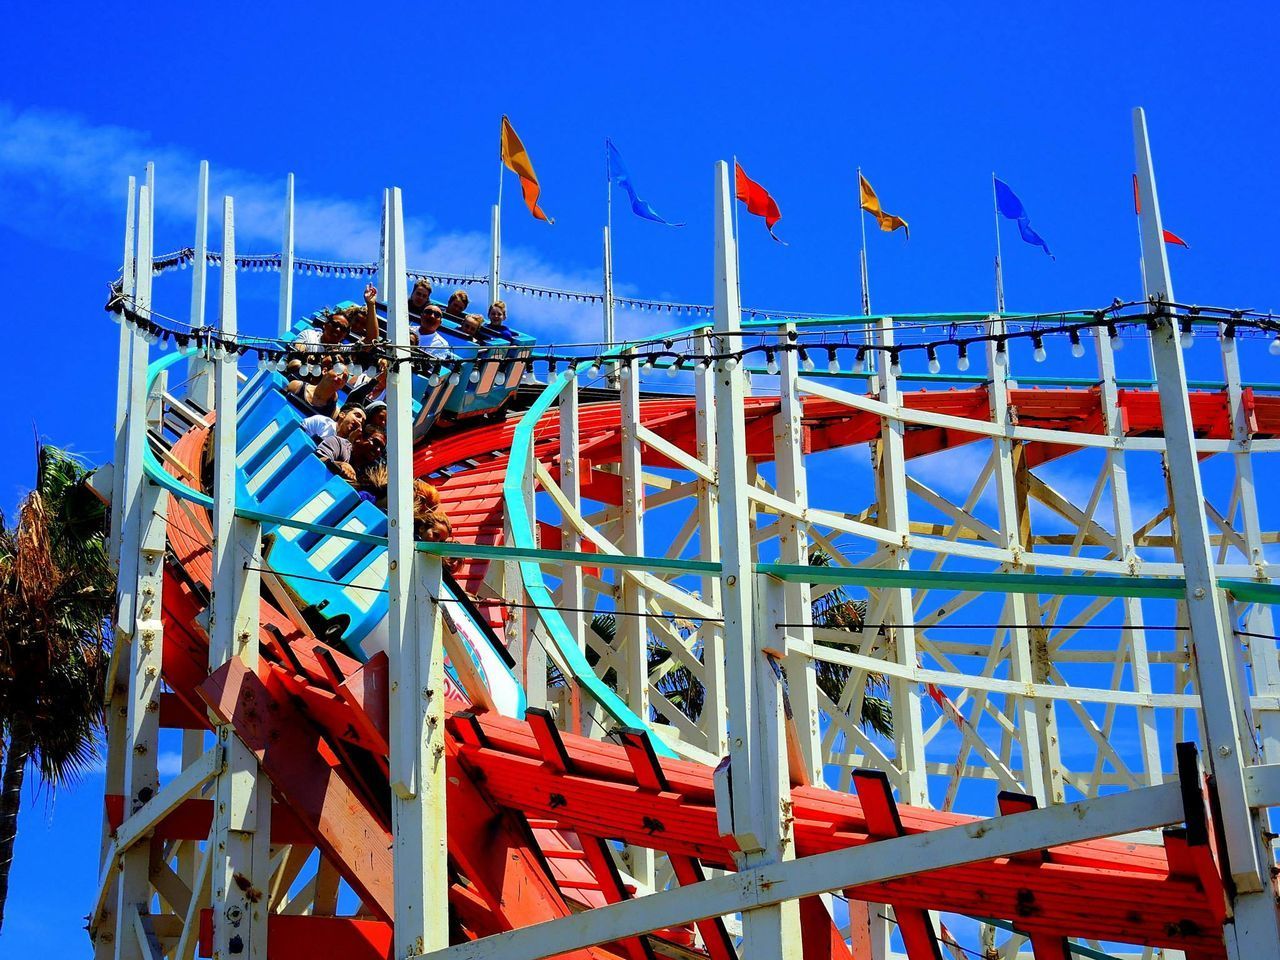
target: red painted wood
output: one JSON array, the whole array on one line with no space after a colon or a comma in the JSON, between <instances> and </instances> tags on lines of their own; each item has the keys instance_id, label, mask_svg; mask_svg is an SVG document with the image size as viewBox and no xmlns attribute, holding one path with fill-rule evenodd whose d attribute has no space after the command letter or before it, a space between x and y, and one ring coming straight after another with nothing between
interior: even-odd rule
<instances>
[{"instance_id":1,"label":"red painted wood","mask_svg":"<svg viewBox=\"0 0 1280 960\"><path fill-rule=\"evenodd\" d=\"M224 722L232 724L237 735L256 756L275 787L312 835L312 841L341 871L363 902L383 920L392 920L393 910L391 839L340 773L320 757L320 734L289 698L274 696L263 681L235 657L201 684L200 693L208 705Z\"/></svg>"},{"instance_id":2,"label":"red painted wood","mask_svg":"<svg viewBox=\"0 0 1280 960\"><path fill-rule=\"evenodd\" d=\"M320 957L340 957L344 960L384 960L391 955L393 932L392 925L381 921L348 917L298 916L271 913L266 921L271 960L315 960ZM199 914L198 956L208 959L212 954L212 910L204 909Z\"/></svg>"},{"instance_id":3,"label":"red painted wood","mask_svg":"<svg viewBox=\"0 0 1280 960\"><path fill-rule=\"evenodd\" d=\"M805 960L852 960L850 949L841 935L825 905L819 897L807 897L800 900L799 908L803 956Z\"/></svg>"}]
</instances>

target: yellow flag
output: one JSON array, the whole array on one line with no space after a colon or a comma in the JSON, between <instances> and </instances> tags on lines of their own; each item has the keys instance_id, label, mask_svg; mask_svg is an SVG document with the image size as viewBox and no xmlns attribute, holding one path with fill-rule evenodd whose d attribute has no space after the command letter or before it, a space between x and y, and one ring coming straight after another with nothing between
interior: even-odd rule
<instances>
[{"instance_id":1,"label":"yellow flag","mask_svg":"<svg viewBox=\"0 0 1280 960\"><path fill-rule=\"evenodd\" d=\"M882 209L878 197L865 177L859 173L861 197L861 209L870 213L875 217L882 231L887 232L892 232L900 228L904 229L909 238L909 228L907 222L900 217L885 213Z\"/></svg>"},{"instance_id":2,"label":"yellow flag","mask_svg":"<svg viewBox=\"0 0 1280 960\"><path fill-rule=\"evenodd\" d=\"M501 158L506 167L519 176L525 202L533 216L550 224L554 222L539 206L540 186L530 158L522 142L505 114L502 118L501 143Z\"/></svg>"}]
</instances>

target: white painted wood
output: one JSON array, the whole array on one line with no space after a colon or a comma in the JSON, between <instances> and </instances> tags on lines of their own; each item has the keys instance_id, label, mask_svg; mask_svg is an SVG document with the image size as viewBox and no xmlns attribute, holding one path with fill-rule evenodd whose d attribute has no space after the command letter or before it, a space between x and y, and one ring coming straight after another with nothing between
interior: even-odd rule
<instances>
[{"instance_id":1,"label":"white painted wood","mask_svg":"<svg viewBox=\"0 0 1280 960\"><path fill-rule=\"evenodd\" d=\"M719 810L721 816L731 818L742 855L738 865L743 869L780 862L783 858L782 805L789 793L786 776L781 717L777 675L762 648L773 632L756 629L751 545L746 494L750 479L745 433L745 373L740 363L727 370L721 362L714 373L719 501L719 532L722 561L722 597L726 664L725 681L730 738L730 811ZM734 194L730 189L728 164L719 161L715 167L714 352L722 354L739 349L741 322L736 243L732 228ZM743 913L744 953L756 960L799 960L800 950L798 904L793 902L752 908Z\"/></svg>"},{"instance_id":2,"label":"white painted wood","mask_svg":"<svg viewBox=\"0 0 1280 960\"><path fill-rule=\"evenodd\" d=\"M1264 825L1248 804L1243 771L1251 748L1249 733L1240 723L1241 700L1245 690L1241 681L1239 657L1219 602L1199 468L1195 450L1186 372L1172 311L1167 311L1150 334L1163 422L1175 516L1187 585L1186 614L1195 653L1196 687L1204 701L1202 721L1222 815L1225 842L1237 891L1235 903L1237 922L1227 934L1228 952L1239 958L1280 957L1280 927L1275 908L1268 849L1260 836ZM1141 207L1144 270L1149 295L1165 302L1174 300L1144 113L1140 108L1134 110L1135 151Z\"/></svg>"},{"instance_id":3,"label":"white painted wood","mask_svg":"<svg viewBox=\"0 0 1280 960\"><path fill-rule=\"evenodd\" d=\"M131 332L124 452L120 501L112 508L122 510L120 559L115 642L128 651L127 688L122 789L128 813L137 809L160 788L157 768L160 668L163 638L160 606L165 538L167 497L144 481L143 458L146 442L146 375L149 347L137 332ZM116 900L114 949L116 960L134 960L141 957L141 947L132 930L132 911L149 903L149 850L140 847L121 858ZM151 309L153 232L151 190L143 185L138 197L137 260L134 294L138 312L146 316Z\"/></svg>"},{"instance_id":4,"label":"white painted wood","mask_svg":"<svg viewBox=\"0 0 1280 960\"><path fill-rule=\"evenodd\" d=\"M1026 790L1043 804L1060 802L1064 795L1055 752L1051 747L1054 726L1051 703L1043 707L1030 697L1017 697L1011 706L1018 719L1018 737L1023 758L1022 771ZM1014 441L1002 435L994 437L991 452L1002 546L1012 554L1011 570L1025 572L1023 557L1026 552L1020 536L1021 515L1018 508L1013 461ZM1023 685L1045 679L1049 667L1041 657L1039 670L1033 655L1031 634L1027 627L1032 621L1033 602L1025 594L1008 594L1003 605L1004 620L1015 625L997 634L1004 635L1011 679ZM1009 422L1009 355L995 342L987 342L986 355L990 379L988 383L989 412L993 423L1003 435ZM1005 321L993 316L990 321L991 334L1004 333Z\"/></svg>"},{"instance_id":5,"label":"white painted wood","mask_svg":"<svg viewBox=\"0 0 1280 960\"><path fill-rule=\"evenodd\" d=\"M696 414L695 431L696 453L699 461L717 468L715 483L700 479L695 481L697 523L699 535L699 560L720 562L719 480L716 435L716 371L709 365L695 369L694 378ZM700 629L704 670L704 702L700 725L706 739L706 749L718 758L728 753L727 698L725 687L725 652L723 627L714 621L706 621ZM701 578L702 600L713 610L721 610L721 579L715 576L705 576ZM714 352L714 345L709 327L695 341L695 351L705 358Z\"/></svg>"},{"instance_id":6,"label":"white painted wood","mask_svg":"<svg viewBox=\"0 0 1280 960\"><path fill-rule=\"evenodd\" d=\"M640 371L636 362L630 362L627 373L619 377L620 401L621 485L621 549L624 554L641 557L645 551L645 490L641 448ZM616 624L616 638L622 654L623 669L618 672L619 689L628 707L646 723L650 715L648 656L649 625L646 613L648 606L647 593L639 580L620 571L618 575L619 587L619 614ZM628 846L624 852L628 870L639 882L652 889L654 885L655 855L648 847Z\"/></svg>"},{"instance_id":7,"label":"white painted wood","mask_svg":"<svg viewBox=\"0 0 1280 960\"><path fill-rule=\"evenodd\" d=\"M284 217L284 229L281 250L279 307L277 331L278 336L283 337L289 332L293 323L293 296L295 253L295 178L292 172L287 175L286 182Z\"/></svg>"},{"instance_id":8,"label":"white painted wood","mask_svg":"<svg viewBox=\"0 0 1280 960\"><path fill-rule=\"evenodd\" d=\"M501 262L501 209L499 196L499 203L493 206L491 216L491 253L489 283L490 304L501 299L500 286Z\"/></svg>"},{"instance_id":9,"label":"white painted wood","mask_svg":"<svg viewBox=\"0 0 1280 960\"><path fill-rule=\"evenodd\" d=\"M388 372L388 553L392 816L393 821L395 922L393 955L402 959L448 945L448 884L443 729L443 619L436 601L443 593L441 560L416 553L414 531L412 370L407 349L410 331L402 195L398 187L385 193L387 238L382 274L387 280L388 337L398 355Z\"/></svg>"},{"instance_id":10,"label":"white painted wood","mask_svg":"<svg viewBox=\"0 0 1280 960\"><path fill-rule=\"evenodd\" d=\"M902 570L910 568L910 549L915 540L910 534L904 441L905 425L895 418L882 418L876 465L877 497L885 539L887 559L883 565ZM900 680L890 683L894 720L895 762L900 774L899 787L904 801L915 805L929 805L928 783L924 773L924 747L920 686ZM887 629L891 630L890 642L895 661L904 667L915 668L919 660L911 591L905 587L883 591ZM878 392L881 405L887 409L901 408L901 394L892 362L884 362L871 380L872 392ZM884 318L874 329L873 336L882 347L896 346L896 332L893 318ZM854 674L849 682L863 684L863 676Z\"/></svg>"},{"instance_id":11,"label":"white painted wood","mask_svg":"<svg viewBox=\"0 0 1280 960\"><path fill-rule=\"evenodd\" d=\"M227 724L219 724L215 731L226 760L214 787L215 810L210 841L215 853L211 869L214 953L223 956L238 954L245 960L264 960L267 956L267 930L271 789L254 756ZM238 353L230 349L213 361L215 421L213 443L213 563L209 629L209 665L214 671L237 656L251 669L257 668L261 561L259 524L236 517L236 482ZM234 204L231 197L223 198L223 244L219 299L220 333L232 339L237 332Z\"/></svg>"},{"instance_id":12,"label":"white painted wood","mask_svg":"<svg viewBox=\"0 0 1280 960\"><path fill-rule=\"evenodd\" d=\"M578 378L574 377L567 382L560 395L559 407L560 455L560 475L558 484L543 484L546 489L557 488L563 496L565 521L561 525L561 549L577 552L582 549L582 540L572 519L581 517L582 506L581 487ZM584 572L578 564L565 564L560 569L562 617L579 650L585 653L587 646L587 619L582 610L586 608ZM576 688L570 691L571 705L576 700L578 709L574 717L562 717L563 726L586 735L595 734L589 715L593 708L592 697L583 697Z\"/></svg>"},{"instance_id":13,"label":"white painted wood","mask_svg":"<svg viewBox=\"0 0 1280 960\"><path fill-rule=\"evenodd\" d=\"M123 853L153 830L156 825L193 793L215 776L223 767L223 757L221 749L215 746L207 751L193 763L188 765L145 803L122 822L116 831L115 848L117 854Z\"/></svg>"},{"instance_id":14,"label":"white painted wood","mask_svg":"<svg viewBox=\"0 0 1280 960\"><path fill-rule=\"evenodd\" d=\"M192 279L189 321L192 329L203 328L206 322L206 284L207 278L209 161L201 161L198 175L195 232L191 270ZM214 402L213 365L208 359L197 354L188 361L188 397L205 410L211 410Z\"/></svg>"}]
</instances>

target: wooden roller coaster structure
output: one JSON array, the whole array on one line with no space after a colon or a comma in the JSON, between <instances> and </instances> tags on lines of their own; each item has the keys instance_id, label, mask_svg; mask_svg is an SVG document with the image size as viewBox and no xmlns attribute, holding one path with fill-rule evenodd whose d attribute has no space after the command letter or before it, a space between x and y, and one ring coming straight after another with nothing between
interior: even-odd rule
<instances>
[{"instance_id":1,"label":"wooden roller coaster structure","mask_svg":"<svg viewBox=\"0 0 1280 960\"><path fill-rule=\"evenodd\" d=\"M507 416L468 418L414 440L414 376L395 362L388 373L388 495L381 526L298 502L288 512L264 508L268 442L236 434L249 403L288 405L271 373L242 384L236 355L190 358L195 386L178 397L137 326L122 325L117 457L109 488L121 592L111 678L101 886L89 920L97 958L527 958L872 958L1280 957L1269 808L1280 803L1280 668L1270 608L1278 594L1255 464L1280 447L1280 392L1243 379L1240 341L1221 337L1222 382L1189 383L1178 334L1145 127L1135 116L1153 377L1119 378L1111 340L1097 336L1097 377L1018 382L992 343L985 376L910 375L886 364L860 376L811 374L795 351L778 349L775 393L751 389L772 371L719 361L692 366L693 394L654 393L638 367L607 389L584 388L573 373L506 393ZM716 164L715 323L672 332L695 356L725 356L751 336L787 344L814 322L741 319L727 167ZM129 201L123 292L137 316L150 311L153 253L150 179ZM386 194L382 281L390 343L409 342L401 195ZM385 606L385 650L345 638L305 597L367 589ZM430 479L454 525L452 543L413 542L413 479ZM234 215L224 205L220 334L237 336ZM888 347L911 325L899 317L826 327ZM203 325L206 199L200 196L192 325ZM281 334L292 320L292 184L282 269ZM1085 494L1068 497L1048 475L1063 461L1089 465ZM869 685L887 688L891 731L862 723ZM494 691L496 656L519 685L519 710ZM824 596L857 616L837 624L814 615ZM1231 503L1217 510L1200 479L1211 471ZM180 749L180 771L161 779L159 755ZM350 550L374 580L341 577ZM858 468L867 476L870 504L854 502ZM986 619L955 633L959 612ZM926 482L924 463L953 476ZM1156 502L1140 524L1133 502ZM1017 319L982 317L990 331Z\"/></svg>"}]
</instances>

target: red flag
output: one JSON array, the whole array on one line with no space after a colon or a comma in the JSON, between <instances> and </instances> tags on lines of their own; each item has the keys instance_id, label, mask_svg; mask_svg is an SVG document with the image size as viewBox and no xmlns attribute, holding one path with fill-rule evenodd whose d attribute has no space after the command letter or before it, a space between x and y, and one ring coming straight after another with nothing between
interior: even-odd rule
<instances>
[{"instance_id":1,"label":"red flag","mask_svg":"<svg viewBox=\"0 0 1280 960\"><path fill-rule=\"evenodd\" d=\"M784 244L774 233L772 228L781 218L780 210L776 202L764 187L749 178L741 166L735 159L736 198L746 204L749 213L763 217L768 231L774 240Z\"/></svg>"},{"instance_id":2,"label":"red flag","mask_svg":"<svg viewBox=\"0 0 1280 960\"><path fill-rule=\"evenodd\" d=\"M1163 230L1163 239L1165 243L1183 246L1185 248L1189 248L1189 244L1177 235L1168 230ZM1137 174L1133 174L1132 178L1135 212L1136 216L1141 214L1141 206Z\"/></svg>"}]
</instances>

